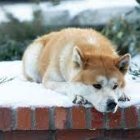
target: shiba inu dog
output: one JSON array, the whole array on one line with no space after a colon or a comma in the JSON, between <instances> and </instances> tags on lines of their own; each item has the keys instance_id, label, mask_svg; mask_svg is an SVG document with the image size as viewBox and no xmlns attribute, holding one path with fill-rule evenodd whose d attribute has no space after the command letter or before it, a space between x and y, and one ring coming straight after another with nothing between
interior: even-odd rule
<instances>
[{"instance_id":1,"label":"shiba inu dog","mask_svg":"<svg viewBox=\"0 0 140 140\"><path fill-rule=\"evenodd\" d=\"M68 28L60 31L51 33L38 38L33 43L29 45L24 54L23 59L23 71L26 78L31 81L38 82L42 82L45 87L59 92L67 94L74 103L85 104L88 100L99 112L115 112L118 107L118 103L119 99L123 100L127 99L126 95L122 92L125 86L125 81L124 77L129 67L130 59L130 55L128 54L121 56L118 55L115 50L112 43L105 37L98 32L94 30L90 29Z\"/></svg>"}]
</instances>

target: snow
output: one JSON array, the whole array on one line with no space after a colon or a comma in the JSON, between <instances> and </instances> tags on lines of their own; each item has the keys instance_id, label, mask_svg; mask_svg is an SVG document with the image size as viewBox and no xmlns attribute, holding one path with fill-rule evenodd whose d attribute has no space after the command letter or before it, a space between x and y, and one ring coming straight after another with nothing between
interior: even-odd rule
<instances>
[{"instance_id":1,"label":"snow","mask_svg":"<svg viewBox=\"0 0 140 140\"><path fill-rule=\"evenodd\" d=\"M140 68L140 54L137 54L137 55L133 57L133 62L136 63Z\"/></svg>"},{"instance_id":2,"label":"snow","mask_svg":"<svg viewBox=\"0 0 140 140\"><path fill-rule=\"evenodd\" d=\"M127 102L120 104L121 107L125 107L133 105L140 106L140 58L140 54L139 54L134 57L133 58L131 64L131 72L130 70L126 76L126 83L125 92L131 100L129 101L131 102ZM136 76L132 74L136 71L138 71L139 73L139 75Z\"/></svg>"},{"instance_id":3,"label":"snow","mask_svg":"<svg viewBox=\"0 0 140 140\"><path fill-rule=\"evenodd\" d=\"M15 61L11 62L0 62L0 79L4 79L6 76L7 80L6 78L7 81L0 84L0 106L6 106L15 108L18 107L22 107L22 106L26 107L31 106L29 107L40 106L44 106L42 107L49 106L60 106L69 107L73 105L66 95L63 95L59 93L54 92L50 90L46 89L40 84L35 83L26 81L23 76L22 73L22 62L20 61ZM14 80L9 80L10 78L14 78Z\"/></svg>"},{"instance_id":4,"label":"snow","mask_svg":"<svg viewBox=\"0 0 140 140\"><path fill-rule=\"evenodd\" d=\"M15 17L21 21L28 20L26 21L32 20L33 16L33 11L40 8L43 12L50 13L54 11L68 11L72 17L81 12L85 10L91 10L89 9L99 10L104 8L127 7L133 7L138 6L138 3L134 0L125 0L123 3L122 0L85 0L82 1L78 0L68 0L70 1L64 0L66 1L62 1L59 5L53 5L49 2L42 2L36 5L37 4L30 3L27 4L25 3L4 4L1 4L0 9L0 22L5 21L7 21L7 19L4 12L7 11L13 14L14 16ZM16 12L17 11L19 12Z\"/></svg>"},{"instance_id":5,"label":"snow","mask_svg":"<svg viewBox=\"0 0 140 140\"><path fill-rule=\"evenodd\" d=\"M21 21L26 21L24 20L28 21L32 20L33 16L33 5L31 4L27 5L29 4L19 3L21 4L6 4L1 6L0 9L0 22L3 22L8 21L7 16L6 18L5 12L11 13L13 16ZM19 12L16 12L17 11Z\"/></svg>"},{"instance_id":6,"label":"snow","mask_svg":"<svg viewBox=\"0 0 140 140\"><path fill-rule=\"evenodd\" d=\"M22 73L22 62L20 61L13 61L9 62L4 61L6 62L0 62L0 106L6 106L15 108L20 107L45 107L50 106L48 107L57 106L69 107L73 106L73 104L67 96L63 94L55 92L51 90L44 88L42 84L26 81ZM126 83L125 93L129 96L131 100L127 102L124 102L120 103L120 107L125 107L133 105L139 106L140 104L140 77L132 75L132 74L133 73L129 72L126 77L127 85ZM136 59L133 60L136 61ZM135 78L138 77L137 79Z\"/></svg>"},{"instance_id":7,"label":"snow","mask_svg":"<svg viewBox=\"0 0 140 140\"><path fill-rule=\"evenodd\" d=\"M125 0L124 4L123 2L122 4L122 0L96 0L92 1L94 0L86 0L80 1L76 0L78 1L63 1L61 4L54 7L56 11L57 10L67 10L69 11L71 16L73 16L77 14L82 11L86 10L95 9L99 10L103 8L108 8L113 7L111 8L119 7L134 6L138 5L136 1L134 0ZM49 9L52 10L54 9Z\"/></svg>"}]
</instances>

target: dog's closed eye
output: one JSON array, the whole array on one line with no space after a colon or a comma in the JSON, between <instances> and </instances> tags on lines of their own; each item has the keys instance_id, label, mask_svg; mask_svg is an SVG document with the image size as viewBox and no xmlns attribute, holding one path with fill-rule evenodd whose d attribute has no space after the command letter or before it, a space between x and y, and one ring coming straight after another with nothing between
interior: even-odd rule
<instances>
[{"instance_id":1,"label":"dog's closed eye","mask_svg":"<svg viewBox=\"0 0 140 140\"><path fill-rule=\"evenodd\" d=\"M100 84L93 84L93 87L97 89L101 89L102 87L102 85Z\"/></svg>"},{"instance_id":2,"label":"dog's closed eye","mask_svg":"<svg viewBox=\"0 0 140 140\"><path fill-rule=\"evenodd\" d=\"M118 84L116 84L113 86L113 90L115 90L118 86Z\"/></svg>"}]
</instances>

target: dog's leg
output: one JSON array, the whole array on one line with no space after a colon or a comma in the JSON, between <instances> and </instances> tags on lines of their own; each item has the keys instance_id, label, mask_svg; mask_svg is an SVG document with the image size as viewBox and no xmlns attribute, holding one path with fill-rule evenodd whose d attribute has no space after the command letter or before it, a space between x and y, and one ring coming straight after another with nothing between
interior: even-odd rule
<instances>
[{"instance_id":1,"label":"dog's leg","mask_svg":"<svg viewBox=\"0 0 140 140\"><path fill-rule=\"evenodd\" d=\"M73 101L74 104L83 105L86 107L93 107L92 103L91 103L86 99L82 96L80 95L76 95L74 100Z\"/></svg>"},{"instance_id":2,"label":"dog's leg","mask_svg":"<svg viewBox=\"0 0 140 140\"><path fill-rule=\"evenodd\" d=\"M86 103L85 95L87 96L93 92L91 90L89 93L89 86L86 85L82 83L78 82L68 82L64 81L64 80L59 73L56 73L57 70L51 67L51 68L52 69L48 68L44 76L42 81L43 85L47 88L63 94L67 95L72 102L76 104L80 104L85 105ZM78 97L79 96L81 97Z\"/></svg>"},{"instance_id":3,"label":"dog's leg","mask_svg":"<svg viewBox=\"0 0 140 140\"><path fill-rule=\"evenodd\" d=\"M130 101L130 98L123 92L122 96L117 100L120 101L124 101L122 102L129 101Z\"/></svg>"},{"instance_id":4,"label":"dog's leg","mask_svg":"<svg viewBox=\"0 0 140 140\"><path fill-rule=\"evenodd\" d=\"M73 101L74 104L84 105L88 103L88 102L84 97L80 95L76 95L74 100Z\"/></svg>"},{"instance_id":5,"label":"dog's leg","mask_svg":"<svg viewBox=\"0 0 140 140\"><path fill-rule=\"evenodd\" d=\"M88 91L87 88L89 87L81 83L67 82L60 82L50 81L46 81L48 82L43 82L44 86L49 89L53 90L57 92L62 93L68 96L72 102L76 104L85 105L89 103L84 97L84 95L85 95L89 94L86 92Z\"/></svg>"},{"instance_id":6,"label":"dog's leg","mask_svg":"<svg viewBox=\"0 0 140 140\"><path fill-rule=\"evenodd\" d=\"M50 81L46 81L48 82L43 82L43 84L45 87L54 91L57 92L67 95L71 100L73 102L75 98L78 94L80 87L79 85L71 82L60 82Z\"/></svg>"}]
</instances>

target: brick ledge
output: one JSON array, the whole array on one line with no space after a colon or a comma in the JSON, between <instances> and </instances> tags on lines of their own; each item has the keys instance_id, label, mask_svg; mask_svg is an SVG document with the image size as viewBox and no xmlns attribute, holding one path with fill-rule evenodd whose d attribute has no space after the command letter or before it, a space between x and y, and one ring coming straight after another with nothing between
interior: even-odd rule
<instances>
[{"instance_id":1,"label":"brick ledge","mask_svg":"<svg viewBox=\"0 0 140 140\"><path fill-rule=\"evenodd\" d=\"M91 108L78 107L66 108L61 107L41 108L37 108L21 107L16 109L16 110L11 108L3 107L0 108L0 130L2 131L23 130L68 130L73 129L71 130L78 129L88 129L92 130L99 129L135 129L140 128L140 113L139 109L133 106L128 108L123 109L119 109L115 114L110 113L106 114L98 113L95 109Z\"/></svg>"}]
</instances>

